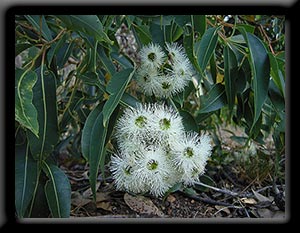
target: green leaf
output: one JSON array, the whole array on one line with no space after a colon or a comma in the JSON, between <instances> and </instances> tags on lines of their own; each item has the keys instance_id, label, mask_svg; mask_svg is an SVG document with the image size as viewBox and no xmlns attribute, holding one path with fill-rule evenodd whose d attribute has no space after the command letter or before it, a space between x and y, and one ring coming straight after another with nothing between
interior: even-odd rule
<instances>
[{"instance_id":1,"label":"green leaf","mask_svg":"<svg viewBox=\"0 0 300 233\"><path fill-rule=\"evenodd\" d=\"M234 43L243 44L245 43L245 41L244 37L240 34L236 35L235 35L229 38L230 41Z\"/></svg>"},{"instance_id":2,"label":"green leaf","mask_svg":"<svg viewBox=\"0 0 300 233\"><path fill-rule=\"evenodd\" d=\"M90 149L91 133L92 129L97 118L102 111L102 110L104 103L102 103L98 105L94 108L88 116L85 123L82 131L81 148L83 156L87 161L90 161L89 154L90 156Z\"/></svg>"},{"instance_id":3,"label":"green leaf","mask_svg":"<svg viewBox=\"0 0 300 233\"><path fill-rule=\"evenodd\" d=\"M112 42L107 35L103 30L103 26L99 19L96 15L57 15L58 18L65 23L68 28L75 31L80 31L85 33L88 35L95 37L99 42L104 41L113 44L113 40Z\"/></svg>"},{"instance_id":4,"label":"green leaf","mask_svg":"<svg viewBox=\"0 0 300 233\"><path fill-rule=\"evenodd\" d=\"M247 24L240 24L237 26L242 27L246 30L244 31L246 31L253 34L255 30L255 26L254 26Z\"/></svg>"},{"instance_id":5,"label":"green leaf","mask_svg":"<svg viewBox=\"0 0 300 233\"><path fill-rule=\"evenodd\" d=\"M186 132L191 131L199 132L199 127L193 116L187 111L183 110L180 110L179 113L182 118L184 127Z\"/></svg>"},{"instance_id":6,"label":"green leaf","mask_svg":"<svg viewBox=\"0 0 300 233\"><path fill-rule=\"evenodd\" d=\"M32 47L32 44L28 43L16 43L15 46L15 56L19 55L20 53L29 48Z\"/></svg>"},{"instance_id":7,"label":"green leaf","mask_svg":"<svg viewBox=\"0 0 300 233\"><path fill-rule=\"evenodd\" d=\"M170 42L174 42L178 40L181 36L183 34L183 30L182 27L178 26L175 22L172 22L171 26L167 26L166 29L166 33L167 37L166 41Z\"/></svg>"},{"instance_id":8,"label":"green leaf","mask_svg":"<svg viewBox=\"0 0 300 233\"><path fill-rule=\"evenodd\" d=\"M138 25L133 24L134 27L138 35L138 36L142 43L143 44L145 45L151 42L152 40L152 38L150 33L149 26L143 25L138 26Z\"/></svg>"},{"instance_id":9,"label":"green leaf","mask_svg":"<svg viewBox=\"0 0 300 233\"><path fill-rule=\"evenodd\" d=\"M225 72L224 76L225 80L225 89L227 98L227 102L229 107L230 114L231 114L235 103L236 90L235 85L235 80L237 79L238 73L238 66L236 58L234 53L227 45L224 49L224 70Z\"/></svg>"},{"instance_id":10,"label":"green leaf","mask_svg":"<svg viewBox=\"0 0 300 233\"><path fill-rule=\"evenodd\" d=\"M194 52L194 31L192 27L187 25L184 28L183 43L185 50L186 53L189 59L196 69L200 72L201 72L201 68L200 68L198 63L197 60L196 56Z\"/></svg>"},{"instance_id":11,"label":"green leaf","mask_svg":"<svg viewBox=\"0 0 300 233\"><path fill-rule=\"evenodd\" d=\"M226 101L225 88L222 84L218 83L219 84L215 84L212 88L205 96L201 96L202 98L200 111L199 109L198 113L208 113L214 111L215 111L221 108L225 105Z\"/></svg>"},{"instance_id":12,"label":"green leaf","mask_svg":"<svg viewBox=\"0 0 300 233\"><path fill-rule=\"evenodd\" d=\"M77 77L82 80L84 84L88 85L95 86L99 87L101 89L104 87L101 84L100 80L97 75L97 74L93 72L89 72L88 70L88 72L81 74L80 73Z\"/></svg>"},{"instance_id":13,"label":"green leaf","mask_svg":"<svg viewBox=\"0 0 300 233\"><path fill-rule=\"evenodd\" d=\"M155 43L159 44L160 46L164 47L165 41L164 34L164 30L163 28L167 27L163 25L161 26L157 24L153 23L151 24L150 25L150 31L152 39L152 42Z\"/></svg>"},{"instance_id":14,"label":"green leaf","mask_svg":"<svg viewBox=\"0 0 300 233\"><path fill-rule=\"evenodd\" d=\"M112 113L116 107L119 103L121 98L122 98L124 92L133 75L135 70L131 68L129 68L119 72L112 76L112 77L107 86L107 90L110 94L109 98L105 104L103 108L103 124L105 128L107 123Z\"/></svg>"},{"instance_id":15,"label":"green leaf","mask_svg":"<svg viewBox=\"0 0 300 233\"><path fill-rule=\"evenodd\" d=\"M36 73L38 77L37 81L33 89L34 96L33 97L33 103L36 108L38 113L39 131L39 139L33 133L29 132L27 133L29 141L31 152L33 157L37 160L40 156L47 157L51 153L58 140L58 131L57 112L56 89L56 78L52 71L48 70L45 66L37 68Z\"/></svg>"},{"instance_id":16,"label":"green leaf","mask_svg":"<svg viewBox=\"0 0 300 233\"><path fill-rule=\"evenodd\" d=\"M105 143L106 139L107 131L108 128L103 126L103 113L101 112L96 118L93 125L91 130L89 154L89 176L89 180L94 200L96 200L96 185L98 174L100 163L101 165L104 161L105 157Z\"/></svg>"},{"instance_id":17,"label":"green leaf","mask_svg":"<svg viewBox=\"0 0 300 233\"><path fill-rule=\"evenodd\" d=\"M259 38L252 34L246 32L244 28L237 28L239 29L247 43L250 53L249 60L250 58L250 63L253 79L253 84L252 82L253 87L254 97L254 117L252 125L253 128L260 116L263 105L267 96L270 77L270 64L268 54L262 42Z\"/></svg>"},{"instance_id":18,"label":"green leaf","mask_svg":"<svg viewBox=\"0 0 300 233\"><path fill-rule=\"evenodd\" d=\"M196 119L195 119L197 123L201 123L202 122L206 119L211 116L213 112L208 112L210 113L201 113L197 114Z\"/></svg>"},{"instance_id":19,"label":"green leaf","mask_svg":"<svg viewBox=\"0 0 300 233\"><path fill-rule=\"evenodd\" d=\"M274 81L274 82L280 91L281 95L285 98L285 83L284 78L279 68L278 63L276 58L272 53L268 53L270 61L271 69L271 75Z\"/></svg>"},{"instance_id":20,"label":"green leaf","mask_svg":"<svg viewBox=\"0 0 300 233\"><path fill-rule=\"evenodd\" d=\"M179 182L175 184L170 188L168 189L170 190L166 190L168 191L164 194L163 201L165 201L168 196L172 193L176 192L183 189L184 186L183 185L181 182Z\"/></svg>"},{"instance_id":21,"label":"green leaf","mask_svg":"<svg viewBox=\"0 0 300 233\"><path fill-rule=\"evenodd\" d=\"M15 71L15 118L20 124L28 129L37 137L39 137L39 126L37 109L35 107L32 102L33 100L33 88L37 81L37 76L34 72L29 70L25 71L17 68Z\"/></svg>"},{"instance_id":22,"label":"green leaf","mask_svg":"<svg viewBox=\"0 0 300 233\"><path fill-rule=\"evenodd\" d=\"M59 41L52 44L51 45L50 49L47 52L47 58L48 64L51 64L53 57L58 55L58 52L63 45L64 45L66 40L67 40L67 34L64 34L64 35Z\"/></svg>"},{"instance_id":23,"label":"green leaf","mask_svg":"<svg viewBox=\"0 0 300 233\"><path fill-rule=\"evenodd\" d=\"M210 28L207 30L205 32L200 41L196 42L195 45L195 54L199 65L203 73L205 69L216 47L218 39L218 35L217 32L219 29L219 27L214 27L216 28Z\"/></svg>"},{"instance_id":24,"label":"green leaf","mask_svg":"<svg viewBox=\"0 0 300 233\"><path fill-rule=\"evenodd\" d=\"M59 68L63 68L65 65L67 61L71 54L76 42L72 41L73 42L63 44L62 47L59 48L56 54L55 53L57 60L57 64Z\"/></svg>"},{"instance_id":25,"label":"green leaf","mask_svg":"<svg viewBox=\"0 0 300 233\"><path fill-rule=\"evenodd\" d=\"M129 68L133 68L133 64L124 56L123 55L116 52L113 52L110 54L112 59L113 59L117 62L125 69Z\"/></svg>"},{"instance_id":26,"label":"green leaf","mask_svg":"<svg viewBox=\"0 0 300 233\"><path fill-rule=\"evenodd\" d=\"M112 76L116 73L116 69L115 66L112 61L111 58L110 58L106 55L103 47L99 46L97 50L98 52L99 57L103 64L106 69L107 72Z\"/></svg>"},{"instance_id":27,"label":"green leaf","mask_svg":"<svg viewBox=\"0 0 300 233\"><path fill-rule=\"evenodd\" d=\"M42 15L25 15L25 17L32 25L38 32L41 32L41 34L47 41L51 41L53 38L50 30L48 26L44 16Z\"/></svg>"},{"instance_id":28,"label":"green leaf","mask_svg":"<svg viewBox=\"0 0 300 233\"><path fill-rule=\"evenodd\" d=\"M178 25L182 27L191 22L191 15L175 15L174 17L175 21Z\"/></svg>"},{"instance_id":29,"label":"green leaf","mask_svg":"<svg viewBox=\"0 0 300 233\"><path fill-rule=\"evenodd\" d=\"M129 107L130 106L135 108L140 101L135 97L125 92L124 94L123 92L123 95L121 99L121 104L127 107Z\"/></svg>"},{"instance_id":30,"label":"green leaf","mask_svg":"<svg viewBox=\"0 0 300 233\"><path fill-rule=\"evenodd\" d=\"M201 36L204 35L204 34L206 30L206 16L204 15L192 15L193 19L194 29L195 32L199 32Z\"/></svg>"},{"instance_id":31,"label":"green leaf","mask_svg":"<svg viewBox=\"0 0 300 233\"><path fill-rule=\"evenodd\" d=\"M272 80L271 80L268 93L269 93L269 97L271 101L274 106L277 113L280 114L281 112L285 112L285 102L283 97L280 92L277 88L274 81Z\"/></svg>"},{"instance_id":32,"label":"green leaf","mask_svg":"<svg viewBox=\"0 0 300 233\"><path fill-rule=\"evenodd\" d=\"M209 62L210 70L211 78L213 83L216 83L217 81L217 71L215 59L214 53Z\"/></svg>"},{"instance_id":33,"label":"green leaf","mask_svg":"<svg viewBox=\"0 0 300 233\"><path fill-rule=\"evenodd\" d=\"M52 217L57 218L66 218L70 217L71 203L71 187L68 178L63 171L56 166L52 164L47 164L44 160L42 166L44 172L45 172L49 179L45 186L45 192L47 200L48 205L52 215Z\"/></svg>"},{"instance_id":34,"label":"green leaf","mask_svg":"<svg viewBox=\"0 0 300 233\"><path fill-rule=\"evenodd\" d=\"M28 144L24 144L17 146L16 144L15 159L15 205L17 214L19 218L23 218L28 207L33 197L34 190L37 182L38 177L37 166L37 162L33 160L30 154L29 148Z\"/></svg>"},{"instance_id":35,"label":"green leaf","mask_svg":"<svg viewBox=\"0 0 300 233\"><path fill-rule=\"evenodd\" d=\"M73 117L75 111L76 112L81 106L81 105L85 98L82 93L83 92L77 91L76 91L73 97L72 96L72 94L70 94L71 96L65 101L70 101L70 98L72 98L72 99L70 105L69 104L68 109L63 112L59 126L60 130L64 130L66 127L70 122Z\"/></svg>"}]
</instances>

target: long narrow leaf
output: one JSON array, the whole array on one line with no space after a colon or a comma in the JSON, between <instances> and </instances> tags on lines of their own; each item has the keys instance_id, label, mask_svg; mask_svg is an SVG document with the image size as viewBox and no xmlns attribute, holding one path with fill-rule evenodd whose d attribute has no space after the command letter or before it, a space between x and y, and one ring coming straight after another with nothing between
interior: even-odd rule
<instances>
[{"instance_id":1,"label":"long narrow leaf","mask_svg":"<svg viewBox=\"0 0 300 233\"><path fill-rule=\"evenodd\" d=\"M238 73L238 67L236 58L234 53L227 45L224 49L224 67L225 75L224 73L225 83L225 87L227 99L228 106L230 111L231 114L232 112L235 101L236 92L235 83Z\"/></svg>"},{"instance_id":2,"label":"long narrow leaf","mask_svg":"<svg viewBox=\"0 0 300 233\"><path fill-rule=\"evenodd\" d=\"M53 38L51 34L51 32L47 24L45 17L41 15L25 15L25 17L33 26L39 33L40 31L42 35L47 41L51 41Z\"/></svg>"},{"instance_id":3,"label":"long narrow leaf","mask_svg":"<svg viewBox=\"0 0 300 233\"><path fill-rule=\"evenodd\" d=\"M105 128L107 123L109 119L114 110L119 103L121 98L122 98L124 92L133 75L135 70L131 68L129 68L117 73L113 76L108 84L107 89L107 91L112 95L110 95L108 100L105 104L103 108L103 124Z\"/></svg>"},{"instance_id":4,"label":"long narrow leaf","mask_svg":"<svg viewBox=\"0 0 300 233\"><path fill-rule=\"evenodd\" d=\"M65 23L68 28L75 31L80 31L85 33L88 35L95 37L99 42L103 41L107 42L111 44L112 42L107 35L103 30L103 26L99 19L96 15L57 15L58 18Z\"/></svg>"},{"instance_id":5,"label":"long narrow leaf","mask_svg":"<svg viewBox=\"0 0 300 233\"><path fill-rule=\"evenodd\" d=\"M194 66L197 70L199 72L201 72L201 68L200 68L198 63L197 60L195 53L194 46L194 30L192 26L189 30L188 28L191 26L186 25L185 27L186 29L184 30L183 43L185 50L186 53L189 59Z\"/></svg>"},{"instance_id":6,"label":"long narrow leaf","mask_svg":"<svg viewBox=\"0 0 300 233\"><path fill-rule=\"evenodd\" d=\"M225 89L223 85L219 83L215 85L214 85L210 91L202 98L200 99L203 99L202 103L201 108L198 113L207 113L218 110L224 106L226 102Z\"/></svg>"},{"instance_id":7,"label":"long narrow leaf","mask_svg":"<svg viewBox=\"0 0 300 233\"><path fill-rule=\"evenodd\" d=\"M82 131L82 135L81 144L82 153L85 159L90 162L89 154L90 150L90 145L91 135L92 129L96 120L98 116L101 112L103 107L103 103L98 105L97 106L97 107L93 109L93 110L88 116L85 123L84 127Z\"/></svg>"},{"instance_id":8,"label":"long narrow leaf","mask_svg":"<svg viewBox=\"0 0 300 233\"><path fill-rule=\"evenodd\" d=\"M57 112L56 89L56 79L54 74L44 66L42 66L36 70L38 77L36 84L33 89L34 96L33 99L33 103L36 108L38 112L39 132L39 139L33 133L29 132L27 133L29 141L31 152L34 158L39 158L39 156L43 156L45 158L51 153L58 140L58 131Z\"/></svg>"},{"instance_id":9,"label":"long narrow leaf","mask_svg":"<svg viewBox=\"0 0 300 233\"><path fill-rule=\"evenodd\" d=\"M213 27L215 28L210 28L207 30L205 32L201 40L195 43L195 54L199 65L202 71L202 75L209 61L209 60L213 53L216 47L218 39L218 35L217 32L219 29L219 27Z\"/></svg>"},{"instance_id":10,"label":"long narrow leaf","mask_svg":"<svg viewBox=\"0 0 300 233\"><path fill-rule=\"evenodd\" d=\"M206 16L204 15L192 15L193 18L194 30L195 31L200 33L200 36L203 36L206 30Z\"/></svg>"},{"instance_id":11,"label":"long narrow leaf","mask_svg":"<svg viewBox=\"0 0 300 233\"><path fill-rule=\"evenodd\" d=\"M260 116L262 109L264 103L267 96L270 77L270 64L268 54L262 42L259 38L252 34L247 32L244 28L240 27L237 29L239 29L248 45L250 54L250 63L253 79L253 84L252 82L253 87L254 97L254 117L252 125L253 128Z\"/></svg>"},{"instance_id":12,"label":"long narrow leaf","mask_svg":"<svg viewBox=\"0 0 300 233\"><path fill-rule=\"evenodd\" d=\"M16 146L15 157L15 205L17 214L19 218L24 217L26 211L32 199L34 191L35 186L37 182L37 162L33 160L30 154L29 145L24 144Z\"/></svg>"},{"instance_id":13,"label":"long narrow leaf","mask_svg":"<svg viewBox=\"0 0 300 233\"><path fill-rule=\"evenodd\" d=\"M275 57L272 53L268 53L270 61L271 69L271 75L274 81L274 82L280 91L282 96L285 97L285 82L278 65L277 59Z\"/></svg>"},{"instance_id":14,"label":"long narrow leaf","mask_svg":"<svg viewBox=\"0 0 300 233\"><path fill-rule=\"evenodd\" d=\"M67 218L70 216L71 204L71 187L68 179L64 172L56 166L52 164L48 164L44 161L42 166L43 170L49 178L45 186L45 192L49 208L53 218Z\"/></svg>"},{"instance_id":15,"label":"long narrow leaf","mask_svg":"<svg viewBox=\"0 0 300 233\"><path fill-rule=\"evenodd\" d=\"M105 142L108 128L103 126L103 116L102 111L97 117L94 122L93 126L91 129L90 143L89 150L89 162L90 170L89 168L90 175L89 173L89 178L91 189L93 193L94 200L96 200L96 183L100 164L101 164L104 159L105 151Z\"/></svg>"},{"instance_id":16,"label":"long narrow leaf","mask_svg":"<svg viewBox=\"0 0 300 233\"><path fill-rule=\"evenodd\" d=\"M15 119L23 126L29 129L38 138L39 127L37 111L35 107L32 102L33 100L33 88L37 80L37 75L32 71L25 71L21 69L16 69L15 72Z\"/></svg>"}]
</instances>

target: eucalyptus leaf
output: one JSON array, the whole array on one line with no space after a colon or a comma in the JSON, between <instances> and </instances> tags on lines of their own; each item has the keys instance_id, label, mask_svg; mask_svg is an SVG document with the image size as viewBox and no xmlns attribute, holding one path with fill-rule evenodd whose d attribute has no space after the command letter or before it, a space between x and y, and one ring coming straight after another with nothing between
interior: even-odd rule
<instances>
[{"instance_id":1,"label":"eucalyptus leaf","mask_svg":"<svg viewBox=\"0 0 300 233\"><path fill-rule=\"evenodd\" d=\"M270 61L271 69L271 75L274 81L274 82L280 91L282 96L285 97L285 81L283 76L279 68L277 59L275 57L272 53L268 53Z\"/></svg>"},{"instance_id":2,"label":"eucalyptus leaf","mask_svg":"<svg viewBox=\"0 0 300 233\"><path fill-rule=\"evenodd\" d=\"M105 104L103 108L103 124L105 128L107 126L106 125L111 115L116 107L119 103L127 86L131 79L133 75L135 70L131 68L128 68L117 73L113 76L107 86L107 90L110 94L109 98Z\"/></svg>"},{"instance_id":3,"label":"eucalyptus leaf","mask_svg":"<svg viewBox=\"0 0 300 233\"><path fill-rule=\"evenodd\" d=\"M195 32L199 32L201 37L202 36L203 36L206 30L206 16L204 15L192 15L193 19L194 30Z\"/></svg>"},{"instance_id":4,"label":"eucalyptus leaf","mask_svg":"<svg viewBox=\"0 0 300 233\"><path fill-rule=\"evenodd\" d=\"M203 76L203 73L216 47L218 39L218 35L217 33L219 29L219 27L214 27L206 30L200 41L196 42L195 45L194 50L195 48L195 54L200 68L202 72L201 73Z\"/></svg>"},{"instance_id":5,"label":"eucalyptus leaf","mask_svg":"<svg viewBox=\"0 0 300 233\"><path fill-rule=\"evenodd\" d=\"M29 145L25 143L15 147L15 203L16 211L19 218L23 218L30 203L33 197L34 191L38 178L38 174L37 161L33 160L30 154Z\"/></svg>"},{"instance_id":6,"label":"eucalyptus leaf","mask_svg":"<svg viewBox=\"0 0 300 233\"><path fill-rule=\"evenodd\" d=\"M224 67L225 75L224 73L225 83L225 88L227 99L228 106L229 108L230 114L232 113L235 102L236 91L235 84L236 80L238 77L238 66L236 58L234 53L227 45L224 49Z\"/></svg>"},{"instance_id":7,"label":"eucalyptus leaf","mask_svg":"<svg viewBox=\"0 0 300 233\"><path fill-rule=\"evenodd\" d=\"M252 126L253 128L256 122L259 118L262 110L263 105L267 96L270 77L270 64L268 54L262 42L259 38L252 34L247 32L244 28L238 27L243 36L246 41L249 48L250 56L249 56L253 79L253 84L252 82L253 87L254 97L254 117Z\"/></svg>"},{"instance_id":8,"label":"eucalyptus leaf","mask_svg":"<svg viewBox=\"0 0 300 233\"><path fill-rule=\"evenodd\" d=\"M33 97L33 103L38 112L39 132L39 139L31 132L27 132L28 137L31 151L33 158L37 159L41 156L45 158L53 151L54 147L58 141L58 130L57 111L56 88L56 78L52 71L48 70L45 65L37 69L36 73L38 77L37 81L33 89L34 96Z\"/></svg>"},{"instance_id":9,"label":"eucalyptus leaf","mask_svg":"<svg viewBox=\"0 0 300 233\"><path fill-rule=\"evenodd\" d=\"M223 84L217 83L219 84L215 84L212 88L206 95L201 98L204 101L200 101L202 102L201 107L198 113L207 113L218 110L219 109L223 107L226 103L226 99L225 88Z\"/></svg>"},{"instance_id":10,"label":"eucalyptus leaf","mask_svg":"<svg viewBox=\"0 0 300 233\"><path fill-rule=\"evenodd\" d=\"M39 128L38 115L36 107L32 104L33 98L33 88L37 81L37 76L35 72L29 70L25 71L17 68L15 71L15 119L23 126L28 129L37 137L39 137Z\"/></svg>"},{"instance_id":11,"label":"eucalyptus leaf","mask_svg":"<svg viewBox=\"0 0 300 233\"><path fill-rule=\"evenodd\" d=\"M57 15L58 18L65 23L68 28L75 31L78 31L86 33L87 35L94 36L99 42L104 41L110 44L112 44L112 42L104 31L103 26L99 19L96 15Z\"/></svg>"},{"instance_id":12,"label":"eucalyptus leaf","mask_svg":"<svg viewBox=\"0 0 300 233\"><path fill-rule=\"evenodd\" d=\"M16 44L15 45L15 56L19 55L20 53L29 48L32 47L32 44L28 43L18 43Z\"/></svg>"},{"instance_id":13,"label":"eucalyptus leaf","mask_svg":"<svg viewBox=\"0 0 300 233\"><path fill-rule=\"evenodd\" d=\"M139 37L139 38L144 46L145 45L146 45L152 41L152 38L150 33L149 26L144 25L136 26L138 25L133 25Z\"/></svg>"},{"instance_id":14,"label":"eucalyptus leaf","mask_svg":"<svg viewBox=\"0 0 300 233\"><path fill-rule=\"evenodd\" d=\"M184 110L180 110L179 113L182 118L184 127L186 132L191 131L199 132L199 125L198 127L197 123L192 115L188 111Z\"/></svg>"},{"instance_id":15,"label":"eucalyptus leaf","mask_svg":"<svg viewBox=\"0 0 300 233\"><path fill-rule=\"evenodd\" d=\"M47 200L48 205L52 215L52 217L57 218L66 218L70 217L71 203L71 187L68 178L61 169L60 169L55 165L46 163L44 160L42 167L44 172L45 172L49 179L45 186L45 192Z\"/></svg>"},{"instance_id":16,"label":"eucalyptus leaf","mask_svg":"<svg viewBox=\"0 0 300 233\"><path fill-rule=\"evenodd\" d=\"M96 120L96 119L101 112L104 104L105 103L101 103L91 111L87 118L82 131L81 147L83 156L87 161L90 161L89 154L90 156L90 148L91 134L92 128Z\"/></svg>"},{"instance_id":17,"label":"eucalyptus leaf","mask_svg":"<svg viewBox=\"0 0 300 233\"><path fill-rule=\"evenodd\" d=\"M103 124L103 113L101 112L96 118L90 132L90 136L89 157L89 180L94 200L96 200L96 186L99 168L100 164L104 163L105 155L105 150L106 150L105 146L106 138L108 127L104 127Z\"/></svg>"},{"instance_id":18,"label":"eucalyptus leaf","mask_svg":"<svg viewBox=\"0 0 300 233\"><path fill-rule=\"evenodd\" d=\"M53 39L52 34L47 24L45 17L42 15L25 15L25 17L32 25L37 31L41 33L41 34L47 41L51 41Z\"/></svg>"}]
</instances>

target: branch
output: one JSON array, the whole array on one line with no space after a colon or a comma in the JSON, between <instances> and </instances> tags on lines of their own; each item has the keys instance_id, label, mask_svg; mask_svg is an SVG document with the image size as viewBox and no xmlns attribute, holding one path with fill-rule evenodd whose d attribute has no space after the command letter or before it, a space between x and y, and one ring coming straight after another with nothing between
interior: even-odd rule
<instances>
[{"instance_id":1,"label":"branch","mask_svg":"<svg viewBox=\"0 0 300 233\"><path fill-rule=\"evenodd\" d=\"M208 188L209 188L215 191L225 194L235 197L248 197L253 196L252 194L248 195L250 194L244 194L238 193L225 189L219 189L219 188L208 185L201 182L195 182L195 184Z\"/></svg>"}]
</instances>

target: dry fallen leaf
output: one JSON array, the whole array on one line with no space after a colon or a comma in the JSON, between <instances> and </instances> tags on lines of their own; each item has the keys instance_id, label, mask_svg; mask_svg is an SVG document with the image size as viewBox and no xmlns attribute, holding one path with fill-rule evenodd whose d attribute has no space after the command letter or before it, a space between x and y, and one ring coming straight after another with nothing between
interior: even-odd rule
<instances>
[{"instance_id":1,"label":"dry fallen leaf","mask_svg":"<svg viewBox=\"0 0 300 233\"><path fill-rule=\"evenodd\" d=\"M98 207L96 208L100 208L108 211L112 211L112 207L110 202L103 201L101 202L97 202L96 206Z\"/></svg>"},{"instance_id":2,"label":"dry fallen leaf","mask_svg":"<svg viewBox=\"0 0 300 233\"><path fill-rule=\"evenodd\" d=\"M87 199L82 196L77 190L76 192L74 192L72 193L71 204L77 207L81 207L86 205L87 203L91 202L91 199Z\"/></svg>"},{"instance_id":3,"label":"dry fallen leaf","mask_svg":"<svg viewBox=\"0 0 300 233\"><path fill-rule=\"evenodd\" d=\"M124 196L124 200L127 205L134 211L141 214L147 214L152 215L150 214L156 215L161 217L164 216L163 212L160 210L158 208L150 199L143 196L133 196L127 193L125 193Z\"/></svg>"},{"instance_id":4,"label":"dry fallen leaf","mask_svg":"<svg viewBox=\"0 0 300 233\"><path fill-rule=\"evenodd\" d=\"M176 198L172 195L171 194L167 197L167 201L171 203L172 203L176 201Z\"/></svg>"},{"instance_id":5,"label":"dry fallen leaf","mask_svg":"<svg viewBox=\"0 0 300 233\"><path fill-rule=\"evenodd\" d=\"M89 188L83 192L82 196L85 198L90 198L92 196L92 192L91 188ZM96 185L96 191L97 191L100 185L100 182L97 182Z\"/></svg>"},{"instance_id":6,"label":"dry fallen leaf","mask_svg":"<svg viewBox=\"0 0 300 233\"><path fill-rule=\"evenodd\" d=\"M223 211L227 214L229 215L230 213L230 211L228 207L221 206L217 205L215 205L215 208L219 211Z\"/></svg>"},{"instance_id":7,"label":"dry fallen leaf","mask_svg":"<svg viewBox=\"0 0 300 233\"><path fill-rule=\"evenodd\" d=\"M109 193L107 192L97 192L96 195L96 201L99 202L106 201L110 199Z\"/></svg>"},{"instance_id":8,"label":"dry fallen leaf","mask_svg":"<svg viewBox=\"0 0 300 233\"><path fill-rule=\"evenodd\" d=\"M258 203L257 202L254 198L253 198L242 198L240 199L242 203L247 204L253 205Z\"/></svg>"}]
</instances>

